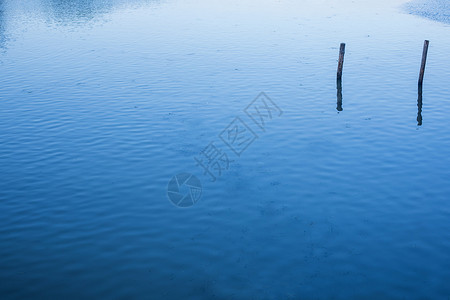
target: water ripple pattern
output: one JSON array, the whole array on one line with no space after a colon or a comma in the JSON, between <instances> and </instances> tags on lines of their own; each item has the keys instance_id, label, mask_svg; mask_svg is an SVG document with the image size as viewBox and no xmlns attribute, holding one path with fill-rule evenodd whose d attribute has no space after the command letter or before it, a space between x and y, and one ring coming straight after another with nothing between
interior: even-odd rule
<instances>
[{"instance_id":1,"label":"water ripple pattern","mask_svg":"<svg viewBox=\"0 0 450 300\"><path fill-rule=\"evenodd\" d=\"M132 299L448 299L450 295L450 204L450 72L450 30L447 24L405 13L405 1L263 0L94 0L84 1L38 0L20 1L0 0L0 299ZM194 158L213 140L233 161L214 183ZM239 156L228 149L219 136L238 117L258 136ZM284 113L261 129L243 111L263 91ZM418 127L417 82L424 39L430 40L423 90L422 125ZM337 111L336 70L340 42L346 42L342 89L342 111ZM177 188L177 197L193 190L190 207L179 208L168 199L168 188ZM202 183L169 186L169 181L177 174L188 174ZM424 7L437 10L444 1L429 1Z\"/></svg>"}]
</instances>

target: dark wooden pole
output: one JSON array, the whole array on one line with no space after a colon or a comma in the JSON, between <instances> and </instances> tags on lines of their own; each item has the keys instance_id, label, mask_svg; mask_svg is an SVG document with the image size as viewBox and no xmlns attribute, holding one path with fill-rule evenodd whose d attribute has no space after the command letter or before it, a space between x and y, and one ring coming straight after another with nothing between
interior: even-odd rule
<instances>
[{"instance_id":1,"label":"dark wooden pole","mask_svg":"<svg viewBox=\"0 0 450 300\"><path fill-rule=\"evenodd\" d=\"M426 64L427 54L428 50L429 42L430 41L426 40L424 42L422 58L421 66L418 83L419 86L422 86L423 82L424 73Z\"/></svg>"},{"instance_id":2,"label":"dark wooden pole","mask_svg":"<svg viewBox=\"0 0 450 300\"><path fill-rule=\"evenodd\" d=\"M342 73L344 60L345 48L345 43L342 43L340 44L339 59L337 73L337 80L339 83L342 79Z\"/></svg>"}]
</instances>

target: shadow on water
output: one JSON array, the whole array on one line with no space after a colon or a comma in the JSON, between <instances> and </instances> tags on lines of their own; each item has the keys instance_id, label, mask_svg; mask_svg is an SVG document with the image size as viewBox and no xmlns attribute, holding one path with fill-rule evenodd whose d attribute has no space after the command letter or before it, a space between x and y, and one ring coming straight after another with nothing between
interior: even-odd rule
<instances>
[{"instance_id":1,"label":"shadow on water","mask_svg":"<svg viewBox=\"0 0 450 300\"><path fill-rule=\"evenodd\" d=\"M422 87L420 84L418 87L418 98L417 103L418 109L417 118L418 126L421 126L422 124L422 103L423 105L422 98Z\"/></svg>"},{"instance_id":2,"label":"shadow on water","mask_svg":"<svg viewBox=\"0 0 450 300\"><path fill-rule=\"evenodd\" d=\"M341 80L337 80L336 82L337 96L337 111L343 111L342 104L342 82Z\"/></svg>"}]
</instances>

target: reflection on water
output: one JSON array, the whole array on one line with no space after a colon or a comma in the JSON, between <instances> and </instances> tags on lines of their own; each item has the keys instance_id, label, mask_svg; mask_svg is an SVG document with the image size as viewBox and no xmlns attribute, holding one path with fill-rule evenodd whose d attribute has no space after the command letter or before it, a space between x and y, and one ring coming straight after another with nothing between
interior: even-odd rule
<instances>
[{"instance_id":1,"label":"reflection on water","mask_svg":"<svg viewBox=\"0 0 450 300\"><path fill-rule=\"evenodd\" d=\"M128 9L126 8L138 9L161 4L159 0L113 0L109 1L97 0L30 0L25 4L20 2L8 1L0 1L0 48L5 48L8 35L14 34L14 26L11 26L13 32L7 32L7 22L17 22L22 16L26 21L29 16L37 17L53 24L76 26L83 25L100 19L101 17L118 9Z\"/></svg>"},{"instance_id":2,"label":"reflection on water","mask_svg":"<svg viewBox=\"0 0 450 300\"><path fill-rule=\"evenodd\" d=\"M450 2L447 0L415 0L410 2L405 5L406 9L409 13L417 15L436 21L445 23L450 24Z\"/></svg>"},{"instance_id":3,"label":"reflection on water","mask_svg":"<svg viewBox=\"0 0 450 300\"><path fill-rule=\"evenodd\" d=\"M99 0L46 0L41 3L44 9L52 19L53 21L64 24L82 24L94 20L100 16L109 13L118 8L143 8L141 7L154 4L158 4L161 0L113 0L109 1Z\"/></svg>"},{"instance_id":4,"label":"reflection on water","mask_svg":"<svg viewBox=\"0 0 450 300\"><path fill-rule=\"evenodd\" d=\"M5 6L3 1L0 1L0 48L4 48L6 41L5 30L5 19L4 6Z\"/></svg>"},{"instance_id":5,"label":"reflection on water","mask_svg":"<svg viewBox=\"0 0 450 300\"><path fill-rule=\"evenodd\" d=\"M342 104L342 82L341 80L337 80L336 84L337 86L337 111L343 111Z\"/></svg>"},{"instance_id":6,"label":"reflection on water","mask_svg":"<svg viewBox=\"0 0 450 300\"><path fill-rule=\"evenodd\" d=\"M417 102L418 110L417 118L418 126L421 126L422 124L422 85L419 85L418 88L418 98Z\"/></svg>"},{"instance_id":7,"label":"reflection on water","mask_svg":"<svg viewBox=\"0 0 450 300\"><path fill-rule=\"evenodd\" d=\"M55 21L64 23L73 22L84 22L92 20L100 14L106 13L112 9L114 5L113 1L84 0L79 1L77 0L47 0L42 3L44 7L48 8L48 12L52 15L52 17Z\"/></svg>"}]
</instances>

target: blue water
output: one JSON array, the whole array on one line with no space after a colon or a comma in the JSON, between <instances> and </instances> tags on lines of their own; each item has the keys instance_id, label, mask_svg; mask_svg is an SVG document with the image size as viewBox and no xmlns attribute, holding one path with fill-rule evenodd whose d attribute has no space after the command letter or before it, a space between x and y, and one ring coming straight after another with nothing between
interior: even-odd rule
<instances>
[{"instance_id":1,"label":"blue water","mask_svg":"<svg viewBox=\"0 0 450 300\"><path fill-rule=\"evenodd\" d=\"M0 298L77 299L450 299L450 130L450 27L445 23L423 18L424 14L407 10L404 1L260 0L164 0L120 1L6 0L0 2L0 284ZM167 189L172 176L185 172L201 180L201 199L189 208L179 208L169 201ZM237 116L258 137L238 156L219 137ZM232 161L214 180L195 161L211 142ZM243 111L263 91L283 113L273 114L262 129ZM422 124L418 126L417 81L424 38L431 40L423 90ZM341 41L347 44L344 66L342 111L338 112L335 81L338 51Z\"/></svg>"}]
</instances>

